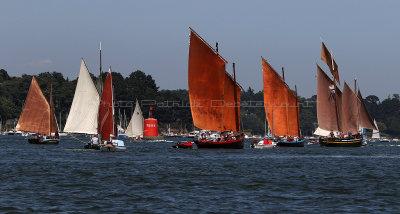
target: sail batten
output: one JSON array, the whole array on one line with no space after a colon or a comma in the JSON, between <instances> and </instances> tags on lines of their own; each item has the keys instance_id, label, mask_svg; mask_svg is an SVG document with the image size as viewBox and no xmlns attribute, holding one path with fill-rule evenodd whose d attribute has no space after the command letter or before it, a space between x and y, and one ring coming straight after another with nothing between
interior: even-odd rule
<instances>
[{"instance_id":1,"label":"sail batten","mask_svg":"<svg viewBox=\"0 0 400 214\"><path fill-rule=\"evenodd\" d=\"M264 105L267 116L267 120L269 125L272 129L272 133L275 135L282 136L286 135L291 136L299 136L298 109L298 105L296 97L285 82L282 79L276 71L269 64L263 57L262 59L263 73Z\"/></svg>"},{"instance_id":2,"label":"sail batten","mask_svg":"<svg viewBox=\"0 0 400 214\"><path fill-rule=\"evenodd\" d=\"M140 108L138 100L136 100L136 105L131 119L125 133L128 137L136 137L143 136L144 122L144 120L142 112Z\"/></svg>"},{"instance_id":3,"label":"sail batten","mask_svg":"<svg viewBox=\"0 0 400 214\"><path fill-rule=\"evenodd\" d=\"M235 105L238 105L240 101L240 87L226 71L226 60L192 29L190 28L191 32L190 37L188 73L189 96L192 116L194 124L197 128L216 131L224 131L229 130L236 131L240 131L235 121L235 117L239 118L240 112L235 116ZM236 99L234 95L234 90L236 90Z\"/></svg>"},{"instance_id":4,"label":"sail batten","mask_svg":"<svg viewBox=\"0 0 400 214\"><path fill-rule=\"evenodd\" d=\"M16 127L16 130L31 132L37 133L45 135L50 136L52 131L57 131L57 126L55 121L55 117L53 111L51 111L50 106L42 92L39 86L35 77L33 77L31 83L27 96L24 107L22 111ZM52 124L50 120L54 120Z\"/></svg>"},{"instance_id":5,"label":"sail batten","mask_svg":"<svg viewBox=\"0 0 400 214\"><path fill-rule=\"evenodd\" d=\"M79 76L74 96L68 117L65 125L64 132L74 133L97 134L99 104L100 98L95 85L92 80L89 72L85 63L82 58Z\"/></svg>"}]
</instances>

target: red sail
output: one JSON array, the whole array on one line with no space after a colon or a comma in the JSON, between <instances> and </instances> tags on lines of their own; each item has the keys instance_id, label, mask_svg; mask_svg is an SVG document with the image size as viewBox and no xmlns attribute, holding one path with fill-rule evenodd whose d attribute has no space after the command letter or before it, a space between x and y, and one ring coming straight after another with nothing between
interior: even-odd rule
<instances>
[{"instance_id":1,"label":"red sail","mask_svg":"<svg viewBox=\"0 0 400 214\"><path fill-rule=\"evenodd\" d=\"M322 43L321 60L325 62L328 66L329 67L331 72L335 78L339 85L340 85L340 82L338 70L338 66L333 58L331 54L323 42Z\"/></svg>"},{"instance_id":2,"label":"red sail","mask_svg":"<svg viewBox=\"0 0 400 214\"><path fill-rule=\"evenodd\" d=\"M272 130L273 134L280 136L288 135L289 136L299 136L299 126L298 121L299 117L298 110L298 105L296 97L287 85L271 66L262 57L264 92L264 105L267 116L268 124Z\"/></svg>"},{"instance_id":3,"label":"red sail","mask_svg":"<svg viewBox=\"0 0 400 214\"><path fill-rule=\"evenodd\" d=\"M377 130L377 127L375 126L374 122L371 117L369 113L363 100L363 98L360 91L358 91L358 97L360 101L361 105L360 106L360 127L370 129Z\"/></svg>"},{"instance_id":4,"label":"red sail","mask_svg":"<svg viewBox=\"0 0 400 214\"><path fill-rule=\"evenodd\" d=\"M33 77L28 94L26 99L25 104L16 127L16 130L38 133L44 135L50 136L50 130L55 131L57 127L55 124L55 129L50 127L50 107L37 82L35 77ZM55 121L54 113L52 116ZM53 123L56 124L56 122Z\"/></svg>"},{"instance_id":5,"label":"red sail","mask_svg":"<svg viewBox=\"0 0 400 214\"><path fill-rule=\"evenodd\" d=\"M359 118L359 104L360 106L359 100L356 95L351 89L345 81L344 85L342 97L342 124L343 130L342 128L343 133L349 133L349 132L354 134L358 132Z\"/></svg>"},{"instance_id":6,"label":"red sail","mask_svg":"<svg viewBox=\"0 0 400 214\"><path fill-rule=\"evenodd\" d=\"M114 132L113 111L113 92L112 83L111 68L109 72L107 75L104 85L103 89L99 108L98 127L98 133L101 135L101 139L105 141L110 141L110 135L115 133Z\"/></svg>"},{"instance_id":7,"label":"red sail","mask_svg":"<svg viewBox=\"0 0 400 214\"><path fill-rule=\"evenodd\" d=\"M342 92L337 88L338 100L339 112L337 112L335 102L335 98L334 87L333 82L321 68L317 64L317 82L318 80L317 87L317 115L319 128L329 131L338 131L338 124L341 125L341 121L339 120L341 113L341 98Z\"/></svg>"},{"instance_id":8,"label":"red sail","mask_svg":"<svg viewBox=\"0 0 400 214\"><path fill-rule=\"evenodd\" d=\"M224 86L225 84L224 95L224 117L223 122L224 120L224 126L223 130L230 130L238 132L240 131L240 109L239 111L240 105L240 101L241 91L240 87L236 84L235 83L231 76L227 74L225 74L225 81ZM236 90L236 104L235 101L235 94L234 90Z\"/></svg>"},{"instance_id":9,"label":"red sail","mask_svg":"<svg viewBox=\"0 0 400 214\"><path fill-rule=\"evenodd\" d=\"M191 29L190 39L188 73L188 78L189 96L191 109L194 125L199 128L208 130L219 131L224 131L232 129L234 131L238 131L236 124L231 121L235 120L235 109L234 105L229 106L229 103L234 103L233 88L240 91L239 86L235 86L231 78L227 76L225 69L226 61L197 34L194 30ZM240 92L236 94L237 101L240 101Z\"/></svg>"}]
</instances>

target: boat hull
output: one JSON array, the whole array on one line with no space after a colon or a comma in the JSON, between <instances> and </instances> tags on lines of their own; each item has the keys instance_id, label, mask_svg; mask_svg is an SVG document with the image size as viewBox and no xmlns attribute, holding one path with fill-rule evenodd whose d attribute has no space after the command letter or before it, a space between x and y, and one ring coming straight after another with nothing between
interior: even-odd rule
<instances>
[{"instance_id":1,"label":"boat hull","mask_svg":"<svg viewBox=\"0 0 400 214\"><path fill-rule=\"evenodd\" d=\"M196 140L194 141L198 148L220 149L243 149L244 145L244 138L240 138L236 140L224 141L216 141Z\"/></svg>"},{"instance_id":2,"label":"boat hull","mask_svg":"<svg viewBox=\"0 0 400 214\"><path fill-rule=\"evenodd\" d=\"M304 140L292 141L278 141L276 145L278 147L304 147L304 144L305 140L303 139Z\"/></svg>"},{"instance_id":3,"label":"boat hull","mask_svg":"<svg viewBox=\"0 0 400 214\"><path fill-rule=\"evenodd\" d=\"M43 140L34 138L30 138L29 140L28 138L28 142L31 144L35 144L48 145L54 145L59 144L60 139L45 139Z\"/></svg>"},{"instance_id":4,"label":"boat hull","mask_svg":"<svg viewBox=\"0 0 400 214\"><path fill-rule=\"evenodd\" d=\"M105 145L107 146L101 146L100 149L101 152L124 152L126 151L126 147L124 146L125 147L117 146L111 146Z\"/></svg>"},{"instance_id":5,"label":"boat hull","mask_svg":"<svg viewBox=\"0 0 400 214\"><path fill-rule=\"evenodd\" d=\"M321 139L319 140L320 146L331 147L360 147L363 145L363 141L362 138L352 139L343 139L333 138L330 138L326 139Z\"/></svg>"},{"instance_id":6,"label":"boat hull","mask_svg":"<svg viewBox=\"0 0 400 214\"><path fill-rule=\"evenodd\" d=\"M176 144L175 144L171 147L176 148L180 148L189 149L193 148L193 143L191 142L181 142Z\"/></svg>"},{"instance_id":7,"label":"boat hull","mask_svg":"<svg viewBox=\"0 0 400 214\"><path fill-rule=\"evenodd\" d=\"M84 147L84 149L87 149L100 150L100 145L88 144L87 143Z\"/></svg>"}]
</instances>

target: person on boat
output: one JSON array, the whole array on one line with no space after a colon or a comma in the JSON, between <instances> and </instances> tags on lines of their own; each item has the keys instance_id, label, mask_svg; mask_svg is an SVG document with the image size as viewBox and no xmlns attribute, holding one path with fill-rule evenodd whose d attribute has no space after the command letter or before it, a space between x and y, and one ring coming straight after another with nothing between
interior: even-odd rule
<instances>
[{"instance_id":1,"label":"person on boat","mask_svg":"<svg viewBox=\"0 0 400 214\"><path fill-rule=\"evenodd\" d=\"M331 129L330 136L332 138L334 138L334 134L332 130Z\"/></svg>"},{"instance_id":2,"label":"person on boat","mask_svg":"<svg viewBox=\"0 0 400 214\"><path fill-rule=\"evenodd\" d=\"M92 145L97 145L99 141L97 136L95 135L93 135L90 142L91 142Z\"/></svg>"},{"instance_id":3,"label":"person on boat","mask_svg":"<svg viewBox=\"0 0 400 214\"><path fill-rule=\"evenodd\" d=\"M59 134L57 130L55 133L55 139L59 139Z\"/></svg>"}]
</instances>

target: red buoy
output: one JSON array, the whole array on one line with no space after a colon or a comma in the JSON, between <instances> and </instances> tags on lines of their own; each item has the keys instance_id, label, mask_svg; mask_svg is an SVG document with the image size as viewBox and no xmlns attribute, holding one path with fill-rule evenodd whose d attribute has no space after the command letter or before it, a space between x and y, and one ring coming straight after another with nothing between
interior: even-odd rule
<instances>
[{"instance_id":1,"label":"red buoy","mask_svg":"<svg viewBox=\"0 0 400 214\"><path fill-rule=\"evenodd\" d=\"M157 119L151 118L147 118L149 119L145 119L144 124L144 129L143 136L158 136L158 126Z\"/></svg>"}]
</instances>

